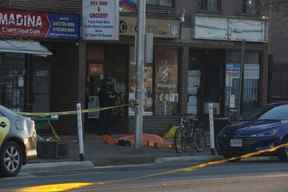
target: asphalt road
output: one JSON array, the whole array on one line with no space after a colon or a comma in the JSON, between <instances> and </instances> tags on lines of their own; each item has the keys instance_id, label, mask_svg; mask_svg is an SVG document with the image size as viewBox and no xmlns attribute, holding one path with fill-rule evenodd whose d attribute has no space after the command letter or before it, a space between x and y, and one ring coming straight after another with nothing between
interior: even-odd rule
<instances>
[{"instance_id":1,"label":"asphalt road","mask_svg":"<svg viewBox=\"0 0 288 192\"><path fill-rule=\"evenodd\" d=\"M283 163L275 161L244 161L246 162L229 163L222 165L191 171L171 173L164 174L165 172L189 166L189 163L171 163L143 165L139 166L118 167L102 168L100 167L88 170L69 171L53 170L45 172L27 172L21 173L17 178L0 178L0 191L15 191L19 192L28 191L34 192L49 191L68 191L72 189L75 191L120 192L182 192L186 191L199 192L239 192L252 192L256 191L265 192L288 192L288 163Z\"/></svg>"}]
</instances>

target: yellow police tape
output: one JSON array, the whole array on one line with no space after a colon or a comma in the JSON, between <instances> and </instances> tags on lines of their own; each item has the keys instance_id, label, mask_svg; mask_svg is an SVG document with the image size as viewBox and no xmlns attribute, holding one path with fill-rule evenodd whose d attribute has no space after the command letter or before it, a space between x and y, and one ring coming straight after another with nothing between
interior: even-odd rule
<instances>
[{"instance_id":1,"label":"yellow police tape","mask_svg":"<svg viewBox=\"0 0 288 192\"><path fill-rule=\"evenodd\" d=\"M77 111L75 110L71 110L71 111L53 112L18 112L18 114L26 116L37 117L57 116L73 115L77 114ZM133 108L133 105L129 104L124 104L122 105L114 106L101 108L97 108L85 109L81 110L82 113L91 113L105 111L114 109L127 107L132 106Z\"/></svg>"},{"instance_id":2,"label":"yellow police tape","mask_svg":"<svg viewBox=\"0 0 288 192\"><path fill-rule=\"evenodd\" d=\"M77 114L77 111L75 109L74 111L70 111L54 112L16 112L19 114L24 116L37 117L60 116L73 115ZM118 109L126 107L134 107L138 105L134 103L130 103L132 104L124 104L116 106L107 107L101 108L97 108L85 109L81 110L81 113L91 113ZM57 133L54 127L49 119L48 120L47 119L48 125L52 132L54 138L56 142L60 142L60 137Z\"/></svg>"},{"instance_id":3,"label":"yellow police tape","mask_svg":"<svg viewBox=\"0 0 288 192\"><path fill-rule=\"evenodd\" d=\"M199 169L208 167L210 166L223 164L229 162L241 160L249 159L253 157L262 155L264 154L276 152L282 148L288 148L288 143L286 143L277 146L249 153L239 156L235 157L227 158L229 159L212 160L198 164L193 165L188 167L177 169L171 170L164 172L157 173L144 176L138 179L148 178L151 177L160 176L177 173L182 172L189 172L194 171Z\"/></svg>"},{"instance_id":4,"label":"yellow police tape","mask_svg":"<svg viewBox=\"0 0 288 192\"><path fill-rule=\"evenodd\" d=\"M56 142L60 142L61 140L60 136L59 136L54 127L50 121L49 119L48 124L51 129L51 131Z\"/></svg>"}]
</instances>

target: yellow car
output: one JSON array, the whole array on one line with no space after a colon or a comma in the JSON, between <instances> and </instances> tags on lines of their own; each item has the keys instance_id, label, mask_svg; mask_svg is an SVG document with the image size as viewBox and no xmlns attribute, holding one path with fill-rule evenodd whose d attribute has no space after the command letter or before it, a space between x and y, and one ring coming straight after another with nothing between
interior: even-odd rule
<instances>
[{"instance_id":1,"label":"yellow car","mask_svg":"<svg viewBox=\"0 0 288 192\"><path fill-rule=\"evenodd\" d=\"M22 116L10 110L5 107L0 105L0 176L16 176L19 172L22 166L29 160L33 159L37 157L37 136L35 128L35 124L33 120L27 117Z\"/></svg>"}]
</instances>

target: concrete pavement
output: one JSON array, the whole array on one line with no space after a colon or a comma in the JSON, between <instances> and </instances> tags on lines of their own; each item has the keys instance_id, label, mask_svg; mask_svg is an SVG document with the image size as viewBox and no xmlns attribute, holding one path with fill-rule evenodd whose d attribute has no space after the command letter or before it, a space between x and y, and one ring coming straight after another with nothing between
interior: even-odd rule
<instances>
[{"instance_id":1,"label":"concrete pavement","mask_svg":"<svg viewBox=\"0 0 288 192\"><path fill-rule=\"evenodd\" d=\"M156 164L140 165L132 167L101 167L78 171L68 170L64 171L58 170L51 170L50 173L44 172L38 172L19 176L15 178L4 178L0 179L0 191L10 192L23 191L28 188L31 191L38 189L54 189L64 184L71 184L71 186L76 186L80 183L84 184L86 183L90 185L88 188L78 188L73 191L95 191L106 192L121 191L130 192L135 191L140 192L144 191L159 192L167 191L172 192L192 191L199 192L213 191L220 192L243 191L247 190L251 191L272 192L286 192L288 188L287 180L288 176L288 168L285 163L277 161L244 161L246 162L228 163L217 166L212 166L207 168L190 171L178 172L169 172L172 170L191 166L190 162L164 163ZM163 172L168 174L156 175Z\"/></svg>"},{"instance_id":2,"label":"concrete pavement","mask_svg":"<svg viewBox=\"0 0 288 192\"><path fill-rule=\"evenodd\" d=\"M24 167L23 171L40 171L53 169L68 170L81 170L89 168L106 166L110 167L122 165L131 165L155 163L157 164L178 162L179 163L183 162L196 163L212 160L219 159L223 158L220 156L213 156L208 153L210 152L194 153L177 153L172 149L163 149L145 148L137 150L132 147L126 146L110 145L104 144L101 137L95 135L85 136L85 153L86 161L79 161L79 155L77 142L76 138L67 137L62 140L69 146L69 150L68 156L64 158L52 159L41 159L34 161L30 164ZM270 157L255 157L251 160L262 160L271 159Z\"/></svg>"},{"instance_id":3,"label":"concrete pavement","mask_svg":"<svg viewBox=\"0 0 288 192\"><path fill-rule=\"evenodd\" d=\"M208 153L177 153L172 149L165 149L145 148L136 150L132 147L127 146L109 145L103 143L102 137L94 135L89 135L85 137L85 161L79 161L79 154L77 141L77 137L62 137L62 141L68 146L68 155L64 157L53 158L47 159L40 159L32 161L27 165L23 167L23 171L34 172L54 169L67 170L67 169L74 170L78 170L90 168L94 166L100 167L103 166L134 165L140 164L155 163L180 162L188 161L192 163L195 163L203 161L207 161L216 157L212 156Z\"/></svg>"}]
</instances>

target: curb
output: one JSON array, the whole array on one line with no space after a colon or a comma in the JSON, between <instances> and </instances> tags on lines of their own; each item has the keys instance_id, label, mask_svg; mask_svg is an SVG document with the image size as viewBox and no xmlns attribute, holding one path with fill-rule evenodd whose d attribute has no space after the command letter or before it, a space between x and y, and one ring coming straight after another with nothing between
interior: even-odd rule
<instances>
[{"instance_id":1,"label":"curb","mask_svg":"<svg viewBox=\"0 0 288 192\"><path fill-rule=\"evenodd\" d=\"M155 159L154 163L161 163L178 162L186 162L188 161L197 162L195 163L200 162L210 161L222 159L224 158L221 156L214 156L210 155L212 156L190 156L172 157L167 157L159 158ZM240 161L242 162L261 161L270 161L277 160L277 158L268 156L260 156L258 157L253 157L248 159L244 159Z\"/></svg>"},{"instance_id":2,"label":"curb","mask_svg":"<svg viewBox=\"0 0 288 192\"><path fill-rule=\"evenodd\" d=\"M154 162L157 163L161 163L178 162L183 162L188 161L197 162L213 160L221 157L219 156L182 156L178 157L170 157L156 158Z\"/></svg>"},{"instance_id":3,"label":"curb","mask_svg":"<svg viewBox=\"0 0 288 192\"><path fill-rule=\"evenodd\" d=\"M50 171L54 169L61 170L78 170L89 169L94 168L94 164L90 161L65 161L63 162L58 162L40 163L31 163L24 166L23 165L22 171L42 171L40 172Z\"/></svg>"}]
</instances>

